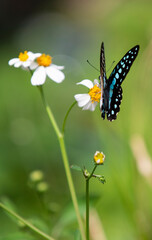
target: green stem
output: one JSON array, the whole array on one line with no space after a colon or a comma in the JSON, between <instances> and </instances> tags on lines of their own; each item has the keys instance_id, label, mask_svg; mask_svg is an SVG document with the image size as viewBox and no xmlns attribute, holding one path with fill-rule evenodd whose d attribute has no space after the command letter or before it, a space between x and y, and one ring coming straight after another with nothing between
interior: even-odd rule
<instances>
[{"instance_id":1,"label":"green stem","mask_svg":"<svg viewBox=\"0 0 152 240\"><path fill-rule=\"evenodd\" d=\"M33 75L33 71L29 68L31 67L28 67L29 73L30 71L31 77Z\"/></svg>"},{"instance_id":2,"label":"green stem","mask_svg":"<svg viewBox=\"0 0 152 240\"><path fill-rule=\"evenodd\" d=\"M21 217L13 211L6 207L4 204L0 203L0 207L2 208L18 220L24 224L36 233L45 239L50 240L55 240L55 239L51 237L37 228L26 220Z\"/></svg>"},{"instance_id":3,"label":"green stem","mask_svg":"<svg viewBox=\"0 0 152 240\"><path fill-rule=\"evenodd\" d=\"M75 210L77 218L79 225L81 236L82 240L85 240L86 239L85 236L82 222L79 210L77 199L75 191L73 182L71 173L70 169L67 155L65 146L64 137L63 135L61 139L60 137L60 145L63 161L64 165L67 178L70 191L71 195L71 196Z\"/></svg>"},{"instance_id":4,"label":"green stem","mask_svg":"<svg viewBox=\"0 0 152 240\"><path fill-rule=\"evenodd\" d=\"M50 108L45 99L45 98L42 86L39 86L39 88L43 102L44 105L49 118L52 124L58 138L59 139L62 135L62 134L59 129L54 117L52 112Z\"/></svg>"},{"instance_id":5,"label":"green stem","mask_svg":"<svg viewBox=\"0 0 152 240\"><path fill-rule=\"evenodd\" d=\"M86 240L89 240L89 179L86 179Z\"/></svg>"},{"instance_id":6,"label":"green stem","mask_svg":"<svg viewBox=\"0 0 152 240\"><path fill-rule=\"evenodd\" d=\"M76 100L74 103L73 101L73 103L68 110L65 116L63 123L62 130L63 135L64 134L66 122L68 116L70 112L74 106L77 102Z\"/></svg>"},{"instance_id":7,"label":"green stem","mask_svg":"<svg viewBox=\"0 0 152 240\"><path fill-rule=\"evenodd\" d=\"M96 163L89 177L87 178L90 179L92 177L97 167L97 165Z\"/></svg>"},{"instance_id":8,"label":"green stem","mask_svg":"<svg viewBox=\"0 0 152 240\"><path fill-rule=\"evenodd\" d=\"M76 195L74 186L70 169L69 163L65 146L64 137L64 136L60 131L57 124L53 114L50 108L45 99L42 87L39 87L40 91L44 105L50 121L52 124L56 134L59 141L62 157L64 166L67 179L68 185L69 185L69 189L71 194L71 196L76 214L82 240L84 240L86 239L85 236L82 222L79 210L78 203ZM70 111L74 105L73 103L71 107L67 113L64 121L63 128L64 129L65 124L67 116Z\"/></svg>"},{"instance_id":9,"label":"green stem","mask_svg":"<svg viewBox=\"0 0 152 240\"><path fill-rule=\"evenodd\" d=\"M89 181L93 175L94 172L97 166L98 165L95 165L89 177L86 178L86 240L89 240L90 239L89 234Z\"/></svg>"}]
</instances>

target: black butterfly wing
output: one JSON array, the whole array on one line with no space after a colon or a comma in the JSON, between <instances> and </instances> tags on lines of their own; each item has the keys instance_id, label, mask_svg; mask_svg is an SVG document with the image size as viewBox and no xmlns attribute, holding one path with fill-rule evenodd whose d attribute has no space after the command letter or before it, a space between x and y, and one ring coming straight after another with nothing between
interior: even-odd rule
<instances>
[{"instance_id":1,"label":"black butterfly wing","mask_svg":"<svg viewBox=\"0 0 152 240\"><path fill-rule=\"evenodd\" d=\"M113 89L113 96L115 96L111 98L111 107L108 109L107 114L107 119L110 121L112 121L116 119L117 117L117 115L120 110L120 106L122 99L122 89L120 85L119 88L117 88Z\"/></svg>"},{"instance_id":2,"label":"black butterfly wing","mask_svg":"<svg viewBox=\"0 0 152 240\"><path fill-rule=\"evenodd\" d=\"M105 59L105 53L104 48L104 44L102 41L101 45L100 56L100 78L99 76L100 80L101 94L100 108L102 113L103 120L105 117L105 110L104 95L104 89L107 83L106 73L105 68L106 70Z\"/></svg>"},{"instance_id":3,"label":"black butterfly wing","mask_svg":"<svg viewBox=\"0 0 152 240\"><path fill-rule=\"evenodd\" d=\"M128 73L133 63L137 56L139 49L139 45L136 45L136 46L129 50L119 62L113 70L107 82L108 96L108 106L106 110L107 115L107 119L111 121L116 119L117 117L117 115L120 110L120 106L122 98L122 90L121 85L123 81Z\"/></svg>"},{"instance_id":4,"label":"black butterfly wing","mask_svg":"<svg viewBox=\"0 0 152 240\"><path fill-rule=\"evenodd\" d=\"M108 78L108 83L109 85L113 85L115 89L115 87L119 87L125 78L129 71L131 66L136 58L139 50L139 45L136 45L136 46L129 50L124 56L118 63L115 67L110 75L109 80Z\"/></svg>"},{"instance_id":5,"label":"black butterfly wing","mask_svg":"<svg viewBox=\"0 0 152 240\"><path fill-rule=\"evenodd\" d=\"M100 56L100 77L101 85L105 86L107 80L106 78L106 74L105 67L106 69L105 62L105 53L104 48L104 44L103 41L101 45Z\"/></svg>"}]
</instances>

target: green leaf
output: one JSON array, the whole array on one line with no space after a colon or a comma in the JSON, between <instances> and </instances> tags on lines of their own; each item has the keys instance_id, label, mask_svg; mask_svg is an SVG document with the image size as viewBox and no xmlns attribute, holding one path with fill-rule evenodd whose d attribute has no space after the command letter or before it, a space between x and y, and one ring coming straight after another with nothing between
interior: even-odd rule
<instances>
[{"instance_id":1,"label":"green leaf","mask_svg":"<svg viewBox=\"0 0 152 240\"><path fill-rule=\"evenodd\" d=\"M4 236L2 236L0 237L4 240L22 240L20 239L25 240L36 240L36 238L35 237L30 235L26 233L23 233L17 232L15 233L10 233Z\"/></svg>"},{"instance_id":2,"label":"green leaf","mask_svg":"<svg viewBox=\"0 0 152 240\"><path fill-rule=\"evenodd\" d=\"M71 165L71 169L82 172L82 168L76 165Z\"/></svg>"}]
</instances>

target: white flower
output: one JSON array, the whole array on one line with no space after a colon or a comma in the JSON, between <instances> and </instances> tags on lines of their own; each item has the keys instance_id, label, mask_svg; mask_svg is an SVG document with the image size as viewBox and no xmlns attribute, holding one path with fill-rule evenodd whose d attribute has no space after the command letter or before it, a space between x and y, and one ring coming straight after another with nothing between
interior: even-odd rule
<instances>
[{"instance_id":1,"label":"white flower","mask_svg":"<svg viewBox=\"0 0 152 240\"><path fill-rule=\"evenodd\" d=\"M87 110L94 111L98 103L101 102L101 90L99 82L95 78L94 83L91 81L87 79L86 79L76 84L78 85L80 84L85 86L89 88L90 89L88 93L86 94L76 94L74 97L78 103L78 105L80 108L81 106L83 110ZM100 104L101 106L101 103Z\"/></svg>"},{"instance_id":2,"label":"white flower","mask_svg":"<svg viewBox=\"0 0 152 240\"><path fill-rule=\"evenodd\" d=\"M29 51L27 52L28 51L24 51L24 53L21 52L18 57L19 58L14 58L10 60L9 60L8 64L11 66L14 65L14 67L19 68L17 67L22 67L26 69L29 67L30 67L31 63L38 57L42 54L38 53L35 53L35 54Z\"/></svg>"},{"instance_id":3,"label":"white flower","mask_svg":"<svg viewBox=\"0 0 152 240\"><path fill-rule=\"evenodd\" d=\"M37 86L35 85L40 85L44 84L45 81L47 76L51 79L57 83L61 83L64 79L65 77L64 73L59 70L64 70L64 66L58 66L54 64L52 64L52 57L48 55L42 54L37 58L37 63L36 61L34 62L30 65L30 69L32 70L36 69L32 76L31 80L31 84Z\"/></svg>"}]
</instances>

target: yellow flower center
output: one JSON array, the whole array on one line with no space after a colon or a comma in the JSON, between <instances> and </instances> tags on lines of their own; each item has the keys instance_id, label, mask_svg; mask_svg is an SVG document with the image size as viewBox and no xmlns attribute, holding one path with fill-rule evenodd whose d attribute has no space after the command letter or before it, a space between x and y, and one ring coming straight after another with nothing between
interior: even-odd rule
<instances>
[{"instance_id":1,"label":"yellow flower center","mask_svg":"<svg viewBox=\"0 0 152 240\"><path fill-rule=\"evenodd\" d=\"M50 65L52 62L52 57L50 55L42 54L41 56L37 58L37 61L40 66L44 66L45 67L50 66Z\"/></svg>"},{"instance_id":2,"label":"yellow flower center","mask_svg":"<svg viewBox=\"0 0 152 240\"><path fill-rule=\"evenodd\" d=\"M98 84L94 85L94 87L90 89L89 94L91 98L91 102L93 103L94 102L99 102L101 98L101 89L96 85Z\"/></svg>"},{"instance_id":3,"label":"yellow flower center","mask_svg":"<svg viewBox=\"0 0 152 240\"><path fill-rule=\"evenodd\" d=\"M103 164L105 158L105 154L104 156L103 152L101 152L97 151L94 156L94 162L99 165L102 164Z\"/></svg>"},{"instance_id":4,"label":"yellow flower center","mask_svg":"<svg viewBox=\"0 0 152 240\"><path fill-rule=\"evenodd\" d=\"M29 57L26 50L25 52L24 50L24 53L20 52L19 56L19 60L25 62Z\"/></svg>"}]
</instances>

